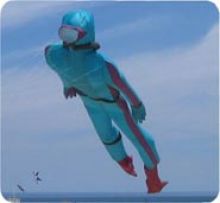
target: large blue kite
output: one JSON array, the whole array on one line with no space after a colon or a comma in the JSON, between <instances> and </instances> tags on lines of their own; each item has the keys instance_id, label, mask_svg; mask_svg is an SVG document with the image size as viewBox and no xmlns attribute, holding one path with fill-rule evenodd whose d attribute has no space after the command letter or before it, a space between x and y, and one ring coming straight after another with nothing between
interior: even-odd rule
<instances>
[{"instance_id":1,"label":"large blue kite","mask_svg":"<svg viewBox=\"0 0 220 203\"><path fill-rule=\"evenodd\" d=\"M93 15L86 11L81 10L74 12L70 12L64 15L61 26L59 29L59 33L62 43L50 45L45 48L45 56L48 64L59 76L63 83L64 89L64 97L71 98L77 95L80 97L85 107L99 137L113 160L115 160L124 171L133 176L137 176L134 166L132 162L132 157L127 154L124 147L122 139L122 132L133 144L139 153L144 165L144 169L146 176L146 182L148 189L148 193L153 193L160 192L167 183L159 178L157 167L159 161L159 157L154 140L150 134L140 126L146 115L144 104L122 74L111 60L103 56L97 51L101 46L95 42L95 32ZM112 125L114 121L118 128Z\"/></svg>"}]
</instances>

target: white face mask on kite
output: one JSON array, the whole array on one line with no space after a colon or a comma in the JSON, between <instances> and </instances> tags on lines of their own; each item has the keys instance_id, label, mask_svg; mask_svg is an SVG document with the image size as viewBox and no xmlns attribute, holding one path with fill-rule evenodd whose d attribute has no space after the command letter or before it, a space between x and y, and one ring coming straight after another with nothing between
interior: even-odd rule
<instances>
[{"instance_id":1,"label":"white face mask on kite","mask_svg":"<svg viewBox=\"0 0 220 203\"><path fill-rule=\"evenodd\" d=\"M59 36L61 39L63 41L67 43L73 43L77 41L84 36L85 33L80 29L69 25L62 25L59 30Z\"/></svg>"}]
</instances>

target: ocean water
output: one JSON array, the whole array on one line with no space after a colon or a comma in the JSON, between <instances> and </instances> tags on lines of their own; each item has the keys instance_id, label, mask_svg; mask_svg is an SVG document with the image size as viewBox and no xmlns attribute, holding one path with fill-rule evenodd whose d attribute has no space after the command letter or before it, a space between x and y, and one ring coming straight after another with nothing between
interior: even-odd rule
<instances>
[{"instance_id":1,"label":"ocean water","mask_svg":"<svg viewBox=\"0 0 220 203\"><path fill-rule=\"evenodd\" d=\"M210 202L214 200L217 195L217 192L203 192L179 193L181 192L176 193L172 193L164 192L157 194L137 193L27 193L16 193L15 194L9 193L2 193L3 197L12 202Z\"/></svg>"}]
</instances>

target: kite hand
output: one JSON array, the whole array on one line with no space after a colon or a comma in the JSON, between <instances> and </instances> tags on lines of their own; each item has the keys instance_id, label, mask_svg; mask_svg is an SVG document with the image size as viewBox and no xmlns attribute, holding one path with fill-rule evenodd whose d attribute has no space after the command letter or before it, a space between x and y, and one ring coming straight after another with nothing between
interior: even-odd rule
<instances>
[{"instance_id":1,"label":"kite hand","mask_svg":"<svg viewBox=\"0 0 220 203\"><path fill-rule=\"evenodd\" d=\"M145 119L146 115L146 111L144 106L141 102L140 105L136 106L131 105L133 106L131 106L132 114L133 119L137 122L138 122L142 123Z\"/></svg>"},{"instance_id":2,"label":"kite hand","mask_svg":"<svg viewBox=\"0 0 220 203\"><path fill-rule=\"evenodd\" d=\"M69 98L76 97L76 89L73 87L69 87L71 88L64 88L64 95L67 100L69 97L71 97Z\"/></svg>"}]
</instances>

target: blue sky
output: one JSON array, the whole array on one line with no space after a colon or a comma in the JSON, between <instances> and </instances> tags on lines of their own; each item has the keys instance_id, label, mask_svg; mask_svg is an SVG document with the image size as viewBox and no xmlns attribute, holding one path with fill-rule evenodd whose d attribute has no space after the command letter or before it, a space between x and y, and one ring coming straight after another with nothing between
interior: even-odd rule
<instances>
[{"instance_id":1,"label":"blue sky","mask_svg":"<svg viewBox=\"0 0 220 203\"><path fill-rule=\"evenodd\" d=\"M46 66L43 56L43 50L46 45L58 41L57 30L60 25L62 15L68 11L78 9L86 9L94 13L96 24L96 38L102 47L101 51L111 57L120 67L145 103L148 114L147 121L143 124L155 137L161 157L160 169L161 175L170 182L164 192L217 191L218 179L218 69L218 16L217 11L213 4L206 2L150 2L34 2L11 2L5 5L2 11L2 156L3 163L2 168L3 175L2 184L2 191L17 192L16 184L21 184L29 191L52 192L56 191L97 192L145 192L143 168L141 160L132 145L125 139L126 147L135 159L135 164L139 175L137 179L129 177L121 171L117 165L111 160L98 139L81 102L77 99L68 102L63 98L61 83L56 75ZM40 170L44 181L39 185L35 185L32 179L32 170Z\"/></svg>"}]
</instances>

